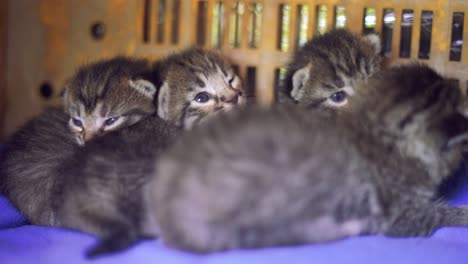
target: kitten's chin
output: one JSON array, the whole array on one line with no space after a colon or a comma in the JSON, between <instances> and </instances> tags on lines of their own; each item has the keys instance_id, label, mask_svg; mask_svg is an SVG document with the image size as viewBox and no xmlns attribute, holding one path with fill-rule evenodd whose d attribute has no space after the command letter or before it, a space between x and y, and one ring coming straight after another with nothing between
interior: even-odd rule
<instances>
[{"instance_id":1,"label":"kitten's chin","mask_svg":"<svg viewBox=\"0 0 468 264\"><path fill-rule=\"evenodd\" d=\"M85 142L81 134L80 135L76 135L75 138L76 141L79 146L84 146L85 144Z\"/></svg>"}]
</instances>

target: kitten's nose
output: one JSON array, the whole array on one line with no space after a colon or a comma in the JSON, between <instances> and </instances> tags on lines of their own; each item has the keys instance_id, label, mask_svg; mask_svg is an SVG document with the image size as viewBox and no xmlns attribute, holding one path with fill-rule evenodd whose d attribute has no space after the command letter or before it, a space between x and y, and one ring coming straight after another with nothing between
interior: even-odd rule
<instances>
[{"instance_id":1,"label":"kitten's nose","mask_svg":"<svg viewBox=\"0 0 468 264\"><path fill-rule=\"evenodd\" d=\"M233 96L233 97L226 101L228 103L237 104L238 102L239 97L237 94Z\"/></svg>"},{"instance_id":2,"label":"kitten's nose","mask_svg":"<svg viewBox=\"0 0 468 264\"><path fill-rule=\"evenodd\" d=\"M87 142L88 141L97 135L97 132L95 131L89 130L85 130L83 133L83 138L84 142Z\"/></svg>"}]
</instances>

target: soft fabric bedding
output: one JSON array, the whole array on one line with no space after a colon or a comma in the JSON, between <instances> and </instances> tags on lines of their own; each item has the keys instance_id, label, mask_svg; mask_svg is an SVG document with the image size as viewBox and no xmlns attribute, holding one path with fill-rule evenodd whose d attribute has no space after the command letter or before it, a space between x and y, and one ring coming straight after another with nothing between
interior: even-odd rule
<instances>
[{"instance_id":1,"label":"soft fabric bedding","mask_svg":"<svg viewBox=\"0 0 468 264\"><path fill-rule=\"evenodd\" d=\"M84 256L84 251L96 242L96 238L89 235L70 230L30 225L8 201L5 197L0 197L0 263L32 263L36 264L45 263L55 264L70 263L155 263L168 264L191 263L247 263L251 264L260 263L278 264L291 263L357 263L361 264L370 263L416 263L435 264L445 263L458 264L468 264L468 228L444 228L437 231L433 236L426 238L390 238L379 236L355 237L325 244L295 246L249 250L240 250L204 255L197 255L169 248L159 240L143 241L132 248L120 253L103 257L93 260L87 260ZM468 166L464 165L453 180L446 184L442 190L450 199L451 203L455 205L468 204Z\"/></svg>"}]
</instances>

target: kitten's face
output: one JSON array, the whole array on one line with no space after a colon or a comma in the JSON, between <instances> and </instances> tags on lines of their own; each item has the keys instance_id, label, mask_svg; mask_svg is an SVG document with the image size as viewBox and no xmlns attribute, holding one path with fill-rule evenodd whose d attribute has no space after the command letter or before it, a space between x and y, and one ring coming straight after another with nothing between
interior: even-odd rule
<instances>
[{"instance_id":1,"label":"kitten's face","mask_svg":"<svg viewBox=\"0 0 468 264\"><path fill-rule=\"evenodd\" d=\"M317 67L310 64L306 67L298 71L293 77L293 86L295 87L291 92L291 96L298 104L313 108L328 108L335 109L343 107L348 103L348 99L354 94L354 90L356 79L351 78L344 76L334 76L333 69L326 66L326 62L325 65Z\"/></svg>"},{"instance_id":2,"label":"kitten's face","mask_svg":"<svg viewBox=\"0 0 468 264\"><path fill-rule=\"evenodd\" d=\"M379 70L381 61L380 54L380 41L377 35L369 35L364 37L358 36L343 30L335 30L313 39L302 47L297 53L288 70L287 78L291 78L289 85L286 89L290 97L297 103L309 107L335 109L345 106L348 102L348 98L354 94L357 82L367 79Z\"/></svg>"},{"instance_id":3,"label":"kitten's face","mask_svg":"<svg viewBox=\"0 0 468 264\"><path fill-rule=\"evenodd\" d=\"M156 91L155 86L149 81L142 79L132 79L131 74L110 70L97 72L92 67L83 70L78 74L68 83L64 94L65 108L70 116L69 125L70 130L76 135L77 142L81 145L95 136L131 125L152 114L156 111L154 104L154 98Z\"/></svg>"},{"instance_id":4,"label":"kitten's face","mask_svg":"<svg viewBox=\"0 0 468 264\"><path fill-rule=\"evenodd\" d=\"M158 113L161 118L168 120L183 128L188 129L199 123L204 122L217 113L221 111L228 111L234 107L245 103L245 94L243 90L240 78L236 75L230 65L218 54L211 52L199 50L191 50L171 61L166 66L166 72L162 78L162 85L159 91L158 98Z\"/></svg>"}]
</instances>

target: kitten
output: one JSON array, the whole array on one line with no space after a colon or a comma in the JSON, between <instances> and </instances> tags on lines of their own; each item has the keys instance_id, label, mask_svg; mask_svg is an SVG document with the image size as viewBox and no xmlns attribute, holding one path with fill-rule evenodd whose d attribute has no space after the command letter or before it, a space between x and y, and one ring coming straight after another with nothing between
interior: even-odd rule
<instances>
[{"instance_id":1,"label":"kitten","mask_svg":"<svg viewBox=\"0 0 468 264\"><path fill-rule=\"evenodd\" d=\"M154 104L155 87L149 80L153 80L152 74L152 68L146 61L121 57L105 60L80 68L74 76L67 82L64 93L64 100L66 113L57 109L49 110L30 121L17 132L12 137L7 143L4 157L2 161L1 184L4 193L32 224L52 226L57 222L56 215L51 206L54 198L52 193L55 185L62 180L62 176L56 172L56 168L76 151L76 142L69 142L74 137L69 128L75 133L75 141L82 144L97 134L122 128L135 123L156 111Z\"/></svg>"},{"instance_id":2,"label":"kitten","mask_svg":"<svg viewBox=\"0 0 468 264\"><path fill-rule=\"evenodd\" d=\"M81 145L95 136L131 125L152 114L156 111L154 104L154 100L156 92L153 69L147 61L138 59L122 57L111 58L81 67L74 76L65 84L64 96L65 110L70 114L69 125L70 129L76 136L77 142Z\"/></svg>"},{"instance_id":3,"label":"kitten","mask_svg":"<svg viewBox=\"0 0 468 264\"><path fill-rule=\"evenodd\" d=\"M62 184L56 188L54 208L57 212L58 226L74 229L96 235L101 238L101 242L87 253L89 257L124 249L147 236L154 236L154 233L145 232L144 228L145 218L142 212L141 189L154 169L154 160L169 144L176 132L176 128L169 123L157 117L149 117L130 127L109 133L104 136L89 141L84 148L79 149L58 168L57 172L65 178Z\"/></svg>"},{"instance_id":4,"label":"kitten","mask_svg":"<svg viewBox=\"0 0 468 264\"><path fill-rule=\"evenodd\" d=\"M236 75L232 67L222 55L214 51L204 50L197 48L193 48L170 56L156 64L156 71L159 75L158 79L158 115L162 118L170 121L178 126L186 129L190 129L196 124L208 119L218 112L222 111L226 111L238 105L244 104L246 100L246 96L243 90L240 78Z\"/></svg>"},{"instance_id":5,"label":"kitten","mask_svg":"<svg viewBox=\"0 0 468 264\"><path fill-rule=\"evenodd\" d=\"M69 157L79 148L75 141L74 137L67 127L69 116L61 109L55 108L51 108L31 120L24 125L16 132L12 136L6 143L0 166L0 184L2 188L2 193L6 195L9 199L20 211L30 223L41 225L51 226L56 223L56 218L51 205L52 198L51 194L52 190L60 178L54 172L56 168Z\"/></svg>"},{"instance_id":6,"label":"kitten","mask_svg":"<svg viewBox=\"0 0 468 264\"><path fill-rule=\"evenodd\" d=\"M382 234L390 236L427 236L441 226L468 226L468 208L452 208L435 199L438 185L448 174L431 174L432 168L425 158L425 150L442 159L439 166L450 170L460 161L461 149L457 146L447 149L446 144L454 134L468 131L467 118L462 119L457 108L463 104L460 91L429 68L422 65L410 65L394 69L373 78L361 91L369 91L366 95L361 94L358 100L350 100L347 113L332 116L317 112L306 112L302 109L277 107L270 110L254 109L231 113L218 118L206 126L195 129L183 136L158 160L156 173L145 189L144 196L148 214L157 219L162 239L171 246L197 252L208 252L238 248L249 248L330 241L356 235L371 234ZM411 150L401 145L412 142L420 149Z\"/></svg>"},{"instance_id":7,"label":"kitten","mask_svg":"<svg viewBox=\"0 0 468 264\"><path fill-rule=\"evenodd\" d=\"M315 37L306 43L295 53L290 63L287 67L285 78L280 86L279 96L280 102L294 101L298 104L325 109L339 108L347 103L347 98L355 93L355 86L358 81L367 79L379 70L382 61L380 55L381 45L379 37L375 34L363 36L359 36L343 29L337 29Z\"/></svg>"}]
</instances>

